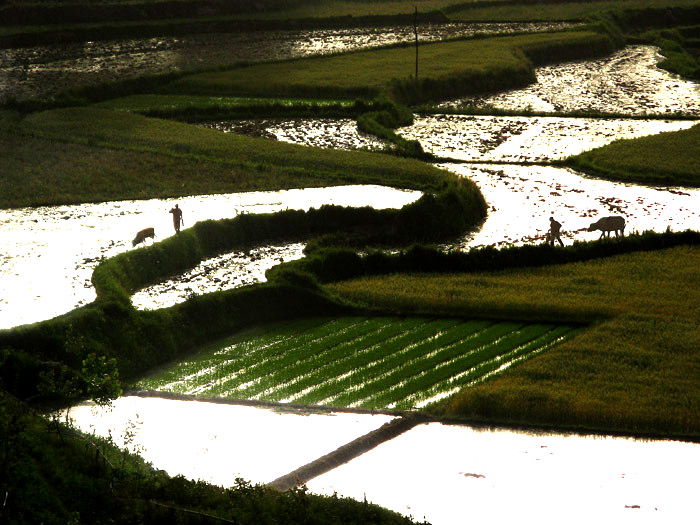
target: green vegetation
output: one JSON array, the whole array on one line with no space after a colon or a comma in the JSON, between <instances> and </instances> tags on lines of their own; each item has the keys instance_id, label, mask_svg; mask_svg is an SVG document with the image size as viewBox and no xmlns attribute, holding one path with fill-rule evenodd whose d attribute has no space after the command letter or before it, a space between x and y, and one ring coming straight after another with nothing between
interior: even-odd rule
<instances>
[{"instance_id":1,"label":"green vegetation","mask_svg":"<svg viewBox=\"0 0 700 525\"><path fill-rule=\"evenodd\" d=\"M394 154L423 156L416 144L399 140L391 130L409 120L411 111L395 102L415 103L533 82L533 64L605 54L629 38L662 44L669 68L689 76L696 74L694 27L698 0L662 0L649 9L641 0L459 6L448 0L421 0L408 6L398 1L290 1L200 3L186 2L79 2L28 6L13 0L0 8L0 45L254 28L333 27L367 23L411 24L414 6L428 19L446 21L439 8L454 17L576 19L603 8L636 7L595 18L602 33L593 29L421 44L421 77L414 80L412 46L233 68L225 71L145 77L68 93L56 101L33 101L0 111L1 207L52 204L355 183L372 183L423 190L427 195L401 210L326 208L200 223L174 238L104 261L93 274L98 301L51 320L0 332L0 495L8 495L0 513L25 522L199 523L210 520L203 513L241 523L404 523L408 520L365 503L307 495L304 489L282 493L242 481L229 491L164 475L108 443L78 437L65 427L32 415L39 402L71 402L80 395L106 402L127 382L240 330L262 325L253 331L218 346L162 375L171 384L173 375L215 366L211 385L182 381L172 388L255 398L374 407L410 407L462 388L458 394L431 406L432 413L463 419L700 439L698 239L696 233L630 236L622 240L556 249L543 246L453 254L417 247L392 255L339 249L314 251L306 260L270 270L266 284L190 298L176 307L149 312L136 312L128 298L135 289L192 266L206 256L274 238L317 240L315 245L430 242L447 239L474 226L485 214L485 201L474 185L420 162L385 155L306 148L238 136L145 116L194 121L204 116L324 113L357 115L359 127L394 142ZM651 182L697 184L698 126L686 132L617 143L570 161L596 173ZM322 286L318 283L359 276L364 279ZM494 374L501 366L522 362L504 374ZM245 387L230 374L236 369L249 384ZM203 16L192 7L215 9Z\"/></svg>"},{"instance_id":2,"label":"green vegetation","mask_svg":"<svg viewBox=\"0 0 700 525\"><path fill-rule=\"evenodd\" d=\"M470 39L436 43L421 44L419 54L422 65L419 82L407 80L413 73L415 50L409 46L400 46L384 49L349 53L327 57L319 57L238 67L228 70L185 76L174 81L163 89L169 92L229 96L372 98L382 94L389 89L394 97L411 103L427 99L441 99L451 95L473 93L494 89L522 86L534 81L532 63L541 64L549 61L579 58L609 53L615 45L606 35L590 31L542 33L482 39ZM397 78L400 83L391 85Z\"/></svg>"},{"instance_id":3,"label":"green vegetation","mask_svg":"<svg viewBox=\"0 0 700 525\"><path fill-rule=\"evenodd\" d=\"M631 140L619 140L605 146L568 158L566 163L576 169L601 177L617 180L632 181L648 184L678 185L700 187L700 124L689 129L680 131L663 133Z\"/></svg>"},{"instance_id":4,"label":"green vegetation","mask_svg":"<svg viewBox=\"0 0 700 525\"><path fill-rule=\"evenodd\" d=\"M23 119L11 112L4 112L5 120L0 119L0 156L3 166L3 191L0 197L0 207L86 202L136 198L171 197L184 195L364 183L434 191L456 177L423 163L375 153L311 148L220 132L190 125L145 117L120 111L83 107L34 113Z\"/></svg>"},{"instance_id":5,"label":"green vegetation","mask_svg":"<svg viewBox=\"0 0 700 525\"><path fill-rule=\"evenodd\" d=\"M84 436L52 420L34 415L30 409L0 390L0 489L3 495L2 516L3 523L60 525L70 523L109 523L129 525L161 523L196 524L209 523L229 523L265 525L309 523L317 525L336 524L410 524L414 521L372 504L334 496L320 496L307 493L305 488L282 491L260 484L253 485L239 478L233 487L226 489L197 481L190 481L180 476L172 477L145 464L139 456L116 448L110 440ZM123 430L125 439L132 430L128 427Z\"/></svg>"},{"instance_id":6,"label":"green vegetation","mask_svg":"<svg viewBox=\"0 0 700 525\"><path fill-rule=\"evenodd\" d=\"M404 274L369 277L328 285L329 290L355 302L407 313L439 310L442 314L496 316L501 319L520 319L522 312L569 312L568 319L590 320L590 311L601 316L601 320L555 348L523 363L506 374L465 390L433 409L434 413L485 421L588 429L638 434L673 435L696 439L700 436L700 375L697 362L700 333L698 329L700 294L697 268L700 263L700 248L683 246L659 251L632 253L604 259L561 265L453 274Z\"/></svg>"},{"instance_id":7,"label":"green vegetation","mask_svg":"<svg viewBox=\"0 0 700 525\"><path fill-rule=\"evenodd\" d=\"M450 320L378 318L355 318L319 319L261 327L210 346L193 358L139 382L137 387L187 394L335 406L408 409L424 403L436 396L444 396L501 371L512 364L542 352L570 336L573 328L565 326Z\"/></svg>"},{"instance_id":8,"label":"green vegetation","mask_svg":"<svg viewBox=\"0 0 700 525\"><path fill-rule=\"evenodd\" d=\"M484 5L480 2L474 2L473 6L468 3L458 4L444 10L450 19L468 21L560 21L589 19L601 11L648 8L653 3L647 0L599 0L597 1L572 1L538 2L505 2L501 5L491 3ZM697 0L655 0L653 4L654 8L689 6L697 6Z\"/></svg>"}]
</instances>

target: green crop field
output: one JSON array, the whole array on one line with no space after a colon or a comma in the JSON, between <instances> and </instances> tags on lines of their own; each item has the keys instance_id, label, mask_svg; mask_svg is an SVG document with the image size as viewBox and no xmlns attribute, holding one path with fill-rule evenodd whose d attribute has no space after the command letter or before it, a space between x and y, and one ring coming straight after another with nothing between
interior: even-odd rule
<instances>
[{"instance_id":1,"label":"green crop field","mask_svg":"<svg viewBox=\"0 0 700 525\"><path fill-rule=\"evenodd\" d=\"M669 132L635 139L619 140L602 147L582 153L567 159L567 163L576 169L609 179L640 182L647 184L666 184L683 185L696 187L700 185L700 125L696 125L691 128L676 132Z\"/></svg>"},{"instance_id":2,"label":"green crop field","mask_svg":"<svg viewBox=\"0 0 700 525\"><path fill-rule=\"evenodd\" d=\"M206 397L220 397L349 407L406 409L421 406L498 373L511 365L548 349L572 335L576 328L564 325L421 318L372 318L345 317L335 319L317 318L262 327L206 348L195 357L141 381L138 387Z\"/></svg>"}]
</instances>

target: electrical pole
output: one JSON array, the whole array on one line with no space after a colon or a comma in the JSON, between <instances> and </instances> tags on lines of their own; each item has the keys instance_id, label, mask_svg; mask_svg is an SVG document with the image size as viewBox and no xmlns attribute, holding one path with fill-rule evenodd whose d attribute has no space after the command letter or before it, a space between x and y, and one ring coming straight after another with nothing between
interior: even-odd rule
<instances>
[{"instance_id":1,"label":"electrical pole","mask_svg":"<svg viewBox=\"0 0 700 525\"><path fill-rule=\"evenodd\" d=\"M415 45L416 49L415 66L415 78L417 81L418 77L418 40L417 23L418 13L417 6L415 7L414 22Z\"/></svg>"}]
</instances>

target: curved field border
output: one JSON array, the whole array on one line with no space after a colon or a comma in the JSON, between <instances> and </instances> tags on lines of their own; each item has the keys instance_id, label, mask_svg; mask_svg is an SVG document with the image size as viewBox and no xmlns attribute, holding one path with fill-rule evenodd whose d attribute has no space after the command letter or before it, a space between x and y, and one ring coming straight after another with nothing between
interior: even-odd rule
<instances>
[{"instance_id":1,"label":"curved field border","mask_svg":"<svg viewBox=\"0 0 700 525\"><path fill-rule=\"evenodd\" d=\"M697 242L659 250L638 252L568 264L533 267L522 266L500 271L479 270L472 273L409 273L366 277L327 285L327 289L345 299L386 312L419 314L425 311L520 319L524 314L584 320L598 319L574 338L515 367L508 373L463 390L431 411L436 414L473 421L621 433L642 436L661 436L700 441L700 369L698 365L700 298L700 249Z\"/></svg>"},{"instance_id":2,"label":"curved field border","mask_svg":"<svg viewBox=\"0 0 700 525\"><path fill-rule=\"evenodd\" d=\"M598 177L615 180L632 181L647 184L700 187L700 123L690 129L627 140L619 140L607 145L566 159L565 163L573 168Z\"/></svg>"}]
</instances>

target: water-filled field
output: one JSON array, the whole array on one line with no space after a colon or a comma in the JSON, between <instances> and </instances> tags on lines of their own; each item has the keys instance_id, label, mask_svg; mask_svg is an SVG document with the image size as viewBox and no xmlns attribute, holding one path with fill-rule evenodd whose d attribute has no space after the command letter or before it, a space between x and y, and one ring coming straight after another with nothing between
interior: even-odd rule
<instances>
[{"instance_id":1,"label":"water-filled field","mask_svg":"<svg viewBox=\"0 0 700 525\"><path fill-rule=\"evenodd\" d=\"M0 329L47 319L93 301L96 296L91 281L92 272L101 260L132 249L132 240L138 230L154 226L157 242L174 234L170 210L176 201L184 212L183 219L186 228L201 220L231 218L241 213L266 213L288 209L305 210L327 204L356 207L369 205L378 208L398 208L417 199L421 193L376 186L342 186L326 188L313 188L268 192L251 192L232 194L191 196L186 198L165 200L117 201L104 203L0 210L0 244L3 248L0 258ZM252 262L251 274L238 282L250 282L277 259L301 256L300 249L289 251L280 246L281 253L275 256L275 250L266 250L266 256ZM181 282L176 301L185 299L189 287L195 292L205 291L194 283ZM140 304L144 307L156 307L157 303L150 303L141 295ZM217 262L204 263L206 268L215 268ZM219 276L217 278L235 282L235 278ZM239 266L229 266L231 272L235 272Z\"/></svg>"},{"instance_id":2,"label":"water-filled field","mask_svg":"<svg viewBox=\"0 0 700 525\"><path fill-rule=\"evenodd\" d=\"M686 80L659 68L656 64L663 58L654 46L629 46L608 57L595 60L584 60L541 67L536 69L537 82L526 88L491 95L462 98L442 103L443 107L486 106L515 110L556 111L588 110L634 114L683 112L696 115L700 109L700 88L696 82Z\"/></svg>"},{"instance_id":3,"label":"water-filled field","mask_svg":"<svg viewBox=\"0 0 700 525\"><path fill-rule=\"evenodd\" d=\"M164 36L151 38L63 44L59 46L39 46L26 48L0 49L0 103L4 97L19 99L52 96L64 90L145 75L150 75L195 68L217 67L243 62L286 59L387 45L414 40L413 26L403 26L308 30L266 31L196 34L173 37ZM419 41L431 41L453 37L485 34L551 30L569 27L575 24L554 22L549 23L458 23L420 26Z\"/></svg>"},{"instance_id":4,"label":"water-filled field","mask_svg":"<svg viewBox=\"0 0 700 525\"><path fill-rule=\"evenodd\" d=\"M165 470L172 476L183 475L190 479L197 479L230 488L239 477L254 483L267 483L391 421L396 416L330 412L297 411L205 402L125 396L114 401L113 406L105 409L88 403L75 406L64 412L85 433L106 437L111 435L117 445L138 453L157 468Z\"/></svg>"},{"instance_id":5,"label":"water-filled field","mask_svg":"<svg viewBox=\"0 0 700 525\"><path fill-rule=\"evenodd\" d=\"M682 523L696 512L694 474L700 466L700 445L673 441L645 441L606 436L586 436L464 427L430 424L419 426L336 469L309 482L308 488L315 493L344 496L367 500L436 525L458 525L468 523L514 523L529 522L545 525L594 523L641 524Z\"/></svg>"},{"instance_id":6,"label":"water-filled field","mask_svg":"<svg viewBox=\"0 0 700 525\"><path fill-rule=\"evenodd\" d=\"M191 395L344 407L407 409L423 405L453 393L460 388L482 380L520 361L550 348L574 333L574 327L557 325L411 318L349 318L312 319L263 327L211 346L196 356L139 383L141 388Z\"/></svg>"}]
</instances>

